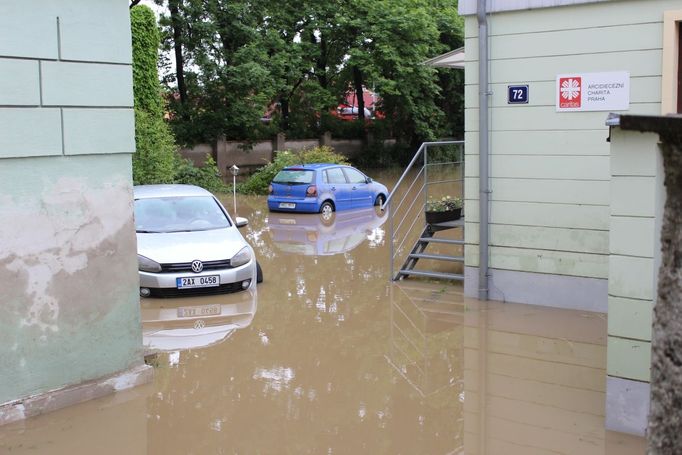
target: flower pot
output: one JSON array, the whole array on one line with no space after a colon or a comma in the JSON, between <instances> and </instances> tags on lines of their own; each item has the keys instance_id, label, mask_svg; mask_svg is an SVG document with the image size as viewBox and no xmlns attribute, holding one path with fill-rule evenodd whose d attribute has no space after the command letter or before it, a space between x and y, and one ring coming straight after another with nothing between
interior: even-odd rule
<instances>
[{"instance_id":1,"label":"flower pot","mask_svg":"<svg viewBox=\"0 0 682 455\"><path fill-rule=\"evenodd\" d=\"M461 207L453 210L445 211L425 211L426 222L429 224L434 224L457 220L461 218L462 209Z\"/></svg>"}]
</instances>

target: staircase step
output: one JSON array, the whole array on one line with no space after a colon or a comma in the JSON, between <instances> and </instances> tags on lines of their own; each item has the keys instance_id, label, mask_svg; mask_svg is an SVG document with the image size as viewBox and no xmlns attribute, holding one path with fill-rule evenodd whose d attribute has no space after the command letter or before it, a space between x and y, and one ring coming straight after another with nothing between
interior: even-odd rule
<instances>
[{"instance_id":1,"label":"staircase step","mask_svg":"<svg viewBox=\"0 0 682 455\"><path fill-rule=\"evenodd\" d=\"M441 243L445 244L464 245L465 243L463 239L449 239L430 237L421 237L418 242L425 243Z\"/></svg>"},{"instance_id":2,"label":"staircase step","mask_svg":"<svg viewBox=\"0 0 682 455\"><path fill-rule=\"evenodd\" d=\"M464 226L464 220L465 219L461 218L460 219L453 221L442 222L440 223L434 223L430 225L434 227L441 229L439 230L450 229Z\"/></svg>"},{"instance_id":3,"label":"staircase step","mask_svg":"<svg viewBox=\"0 0 682 455\"><path fill-rule=\"evenodd\" d=\"M464 275L462 274L447 273L441 272L434 272L414 269L410 270L404 269L399 270L399 275L408 276L412 275L417 276L421 276L425 277L445 279L458 280L464 280Z\"/></svg>"},{"instance_id":4,"label":"staircase step","mask_svg":"<svg viewBox=\"0 0 682 455\"><path fill-rule=\"evenodd\" d=\"M421 282L398 282L394 285L400 289L403 293L409 297L423 295L430 295L434 293L450 296L463 296L463 288L457 284L437 284Z\"/></svg>"},{"instance_id":5,"label":"staircase step","mask_svg":"<svg viewBox=\"0 0 682 455\"><path fill-rule=\"evenodd\" d=\"M445 261L460 262L464 262L464 256L454 256L434 254L420 253L414 253L409 255L410 258L421 259L440 260Z\"/></svg>"}]
</instances>

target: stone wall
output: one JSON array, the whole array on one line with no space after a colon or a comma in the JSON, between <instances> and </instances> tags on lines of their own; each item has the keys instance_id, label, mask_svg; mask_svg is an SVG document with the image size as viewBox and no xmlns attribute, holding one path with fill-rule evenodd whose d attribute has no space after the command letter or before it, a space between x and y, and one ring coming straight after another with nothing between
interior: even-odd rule
<instances>
[{"instance_id":1,"label":"stone wall","mask_svg":"<svg viewBox=\"0 0 682 455\"><path fill-rule=\"evenodd\" d=\"M211 155L216 162L223 176L229 176L229 168L235 164L247 174L273 160L277 151L287 150L296 152L324 145L331 146L337 152L342 154L351 159L361 153L363 149L363 144L361 140L334 139L329 134L317 139L287 139L281 134L272 140L248 143L244 142L220 140L213 144L199 144L191 148L184 148L179 151L182 157L190 159L198 166L202 166L205 162L207 155ZM386 143L393 143L396 141L387 141Z\"/></svg>"}]
</instances>

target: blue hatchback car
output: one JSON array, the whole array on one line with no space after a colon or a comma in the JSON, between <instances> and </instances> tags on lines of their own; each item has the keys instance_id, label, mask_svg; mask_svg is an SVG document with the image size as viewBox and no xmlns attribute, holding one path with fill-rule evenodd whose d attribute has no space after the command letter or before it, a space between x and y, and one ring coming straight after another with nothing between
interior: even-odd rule
<instances>
[{"instance_id":1,"label":"blue hatchback car","mask_svg":"<svg viewBox=\"0 0 682 455\"><path fill-rule=\"evenodd\" d=\"M388 193L386 186L374 181L353 167L338 164L316 163L302 165L290 166L283 169L275 176L269 188L268 206L271 211L286 212L321 213L328 216L335 211L356 208L369 207L382 204L386 200Z\"/></svg>"}]
</instances>

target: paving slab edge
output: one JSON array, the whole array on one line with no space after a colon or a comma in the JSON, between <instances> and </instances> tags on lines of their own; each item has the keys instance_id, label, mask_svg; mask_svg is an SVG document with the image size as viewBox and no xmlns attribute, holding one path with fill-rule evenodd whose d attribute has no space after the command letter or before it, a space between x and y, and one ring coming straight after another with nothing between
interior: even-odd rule
<instances>
[{"instance_id":1,"label":"paving slab edge","mask_svg":"<svg viewBox=\"0 0 682 455\"><path fill-rule=\"evenodd\" d=\"M101 397L151 382L153 378L153 366L142 364L113 375L82 383L53 390L12 401L0 405L0 426L26 419Z\"/></svg>"}]
</instances>

